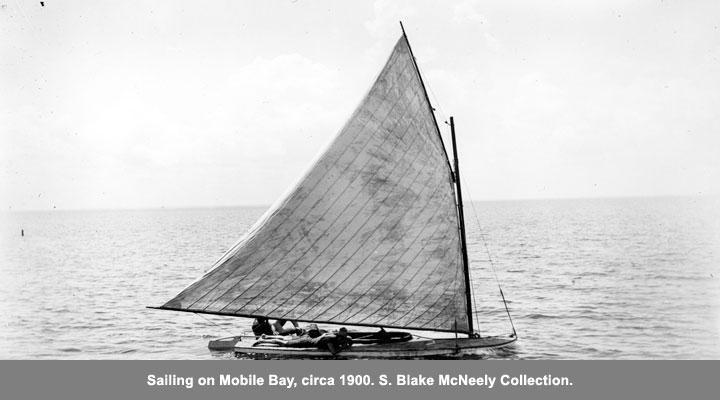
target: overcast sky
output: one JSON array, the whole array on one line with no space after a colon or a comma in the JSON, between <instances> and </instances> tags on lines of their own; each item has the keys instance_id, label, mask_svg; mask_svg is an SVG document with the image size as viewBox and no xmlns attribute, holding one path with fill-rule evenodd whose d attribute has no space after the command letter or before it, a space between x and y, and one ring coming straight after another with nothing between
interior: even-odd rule
<instances>
[{"instance_id":1,"label":"overcast sky","mask_svg":"<svg viewBox=\"0 0 720 400\"><path fill-rule=\"evenodd\" d=\"M390 1L150 1L146 2L44 1L0 0L0 207L4 210L269 205L299 178L319 151L330 141L364 95L400 35L398 20L403 20L441 122L449 115L455 115L466 191L476 200L493 199L720 194L720 1L645 0L627 1Z\"/></svg>"}]
</instances>

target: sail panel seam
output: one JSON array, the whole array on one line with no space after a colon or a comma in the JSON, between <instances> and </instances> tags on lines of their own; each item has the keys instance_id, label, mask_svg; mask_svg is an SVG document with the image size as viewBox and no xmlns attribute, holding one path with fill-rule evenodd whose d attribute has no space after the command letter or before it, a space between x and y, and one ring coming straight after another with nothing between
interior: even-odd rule
<instances>
[{"instance_id":1,"label":"sail panel seam","mask_svg":"<svg viewBox=\"0 0 720 400\"><path fill-rule=\"evenodd\" d=\"M323 195L318 197L318 199L305 214L302 218L298 219L297 223L293 226L283 238L280 242L290 236L301 224L305 219L309 215L313 212L316 206L320 204L325 195L334 187L339 178L331 184L327 184L328 188ZM243 281L249 276L269 257L272 252L267 252L264 258L258 262L247 272L241 277L236 278L237 281L236 285ZM357 179L357 175L352 181L349 181L348 185L341 191L340 195L338 195L331 205L341 198L342 194L350 187L352 182ZM342 172L347 171L350 167L354 165L355 160L364 152L360 151L355 156L351 162L347 164L347 165ZM234 286L231 287L218 297L212 302L205 306L205 310L209 307L214 303L220 298L229 292ZM380 131L380 129L375 129L377 130L373 130L373 134L371 138L364 143L363 150L374 138L376 133ZM288 252L284 254L283 258L294 249L294 246L301 242L303 238L299 238ZM314 227L318 223L322 221L322 219L319 219L313 223L310 228ZM232 275L239 267L226 276L225 280ZM313 193L315 187L307 191ZM224 280L221 280L216 287L220 285ZM385 139L380 145L381 146L385 143ZM278 228L283 225L281 224L275 228ZM392 112L392 108L388 113L388 114ZM382 125L383 120L378 125ZM340 172L339 176L343 174ZM342 215L340 214L337 218L338 218ZM282 259L278 261L279 263ZM365 163L363 167L366 165ZM212 289L212 291L216 289ZM258 278L261 279L262 277Z\"/></svg>"},{"instance_id":2,"label":"sail panel seam","mask_svg":"<svg viewBox=\"0 0 720 400\"><path fill-rule=\"evenodd\" d=\"M373 254L371 251L366 258L358 264L358 265L352 272L348 273L348 276L342 281L338 287L348 279L349 279L356 270L362 266L362 262L363 264L369 257L373 255ZM431 201L434 197L437 192L437 188L432 192L431 196L423 207L420 212L424 211L426 206L431 203ZM334 293L334 290L330 292L325 297L318 302L319 304L330 296L330 294ZM407 213L408 212L412 209L408 208L407 208L401 219L396 225L400 223ZM308 298L311 296L307 296L303 301L304 302ZM304 315L311 310L307 310L305 314L302 314L303 317ZM386 237L392 232L388 232L385 237ZM327 279L323 284L327 283ZM332 306L328 308L329 309L333 308L332 307ZM338 303L337 302L333 304L333 305ZM428 188L426 185L425 188ZM386 254L390 252L388 250L388 252ZM303 302L299 303L302 304L302 303ZM298 306L294 307L297 308L297 307Z\"/></svg>"},{"instance_id":3,"label":"sail panel seam","mask_svg":"<svg viewBox=\"0 0 720 400\"><path fill-rule=\"evenodd\" d=\"M367 104L372 94L372 90L377 86L376 84L380 77L382 77L384 72L392 65L391 61L393 57L400 58L400 53L394 51L386 64L381 73L371 87L370 91L363 99L357 109L357 110L336 137L335 141L339 140L341 136L350 132L348 128L352 122L356 121L357 111L361 110L363 105ZM352 146L346 146L343 150L333 162L331 166L327 168L315 184L316 185L325 178L328 172L330 171ZM187 307L191 307L208 294L210 293L226 279L237 271L240 266L238 266L228 273L225 278L219 280L215 286L193 302ZM219 271L221 266L231 259L235 254L227 256L229 252L226 252L224 256L220 259L227 257L221 264L220 261L216 262L216 267L205 275L209 278L215 271ZM239 241L234 247L235 250L245 244L250 244L257 236L247 238L247 241ZM271 237L282 224L280 221L279 225L270 230L269 234ZM279 210L283 209L281 205L266 221L271 221ZM290 199L296 193L299 188L299 184L286 200ZM373 116L375 112L380 109L383 103L379 102L376 109L372 112ZM309 209L311 210L322 200L322 196L320 196L314 205ZM360 130L364 130L367 125L372 119L368 119ZM192 289L193 284L180 293L180 295ZM386 88L386 93L389 93L393 86L391 85ZM410 66L410 63L406 63L407 65L403 67L403 73L406 68ZM203 280L193 283L199 285ZM314 171L317 164L309 171ZM306 178L312 174L309 172ZM285 237L291 233L290 230ZM329 151L322 156L329 154ZM322 157L318 162L322 162ZM328 185L329 189L333 185ZM299 221L303 221L302 217ZM303 199L304 202L307 199ZM262 264L262 261L258 262ZM359 153L355 156L359 155Z\"/></svg>"},{"instance_id":4,"label":"sail panel seam","mask_svg":"<svg viewBox=\"0 0 720 400\"><path fill-rule=\"evenodd\" d=\"M255 280L255 282L242 293L236 297L236 299L241 296L253 285L264 277L273 269L284 260L287 255L291 253L298 244L301 243L303 238L299 238L294 244L292 248L285 253L283 257L279 260L269 269L261 276ZM348 208L356 205L354 200L361 194L363 193L362 187L358 187L355 197L350 201L348 203L343 210L341 210L330 225L332 226L337 220L338 218L342 217ZM354 182L362 176L362 173L357 173L355 177L350 183L343 191L333 202L337 201L348 188L353 187L352 183ZM369 197L362 205L362 206L355 215L351 218L350 222L354 221L354 220L365 207L369 204L373 197ZM307 253L322 236L319 236L310 246L300 257L300 258L304 257ZM245 305L241 306L238 310L242 309L246 305L254 300L254 298L247 301ZM322 221L322 219L318 219L311 227L312 228L318 223ZM222 308L225 309L230 305L236 300L233 300L224 307ZM365 164L363 164L362 170L364 170L364 167L369 163L369 159ZM292 267L292 263L287 270ZM406 132L410 129L409 125ZM329 244L325 249L326 249L331 245ZM350 225L346 224L345 228ZM394 171L397 166L392 170ZM384 140L383 143L384 144L386 140Z\"/></svg>"}]
</instances>

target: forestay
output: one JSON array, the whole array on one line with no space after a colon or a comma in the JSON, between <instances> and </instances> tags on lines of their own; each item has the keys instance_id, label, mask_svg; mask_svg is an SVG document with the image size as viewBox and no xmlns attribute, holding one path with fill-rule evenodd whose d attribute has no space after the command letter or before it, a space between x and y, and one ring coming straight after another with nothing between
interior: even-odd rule
<instances>
[{"instance_id":1,"label":"forestay","mask_svg":"<svg viewBox=\"0 0 720 400\"><path fill-rule=\"evenodd\" d=\"M458 219L452 175L442 142L407 42L404 35L398 42L375 83L347 123L321 157L288 195L268 211L259 222L204 275L160 308L186 311L251 317L256 316L318 322L464 332L469 331Z\"/></svg>"}]
</instances>

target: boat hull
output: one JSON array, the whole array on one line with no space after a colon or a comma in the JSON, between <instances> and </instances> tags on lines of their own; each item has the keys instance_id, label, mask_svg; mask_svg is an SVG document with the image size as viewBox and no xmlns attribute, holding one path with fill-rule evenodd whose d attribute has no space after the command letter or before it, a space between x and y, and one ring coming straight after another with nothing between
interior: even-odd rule
<instances>
[{"instance_id":1,"label":"boat hull","mask_svg":"<svg viewBox=\"0 0 720 400\"><path fill-rule=\"evenodd\" d=\"M493 336L480 338L444 338L440 339L418 338L405 342L378 344L355 344L350 348L334 356L327 351L316 348L295 348L275 346L254 346L247 342L239 342L234 347L235 355L262 355L307 358L391 358L444 356L471 353L478 350L503 347L511 344L516 341L516 336Z\"/></svg>"}]
</instances>

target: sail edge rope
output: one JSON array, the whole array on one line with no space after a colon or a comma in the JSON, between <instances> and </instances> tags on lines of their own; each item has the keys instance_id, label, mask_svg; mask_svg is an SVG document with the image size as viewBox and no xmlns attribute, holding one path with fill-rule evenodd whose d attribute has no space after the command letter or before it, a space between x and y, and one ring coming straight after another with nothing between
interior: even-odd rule
<instances>
[{"instance_id":1,"label":"sail edge rope","mask_svg":"<svg viewBox=\"0 0 720 400\"><path fill-rule=\"evenodd\" d=\"M474 203L470 197L470 202L476 222L480 231L480 235L484 247L497 285L504 305L505 310L508 316L509 321L513 332L513 337L517 338L517 332L506 300L496 271L495 264L492 257L488 247L486 238L481 225ZM470 189L465 180L461 178L463 182L468 189L470 193ZM468 198L470 195L468 192Z\"/></svg>"}]
</instances>

